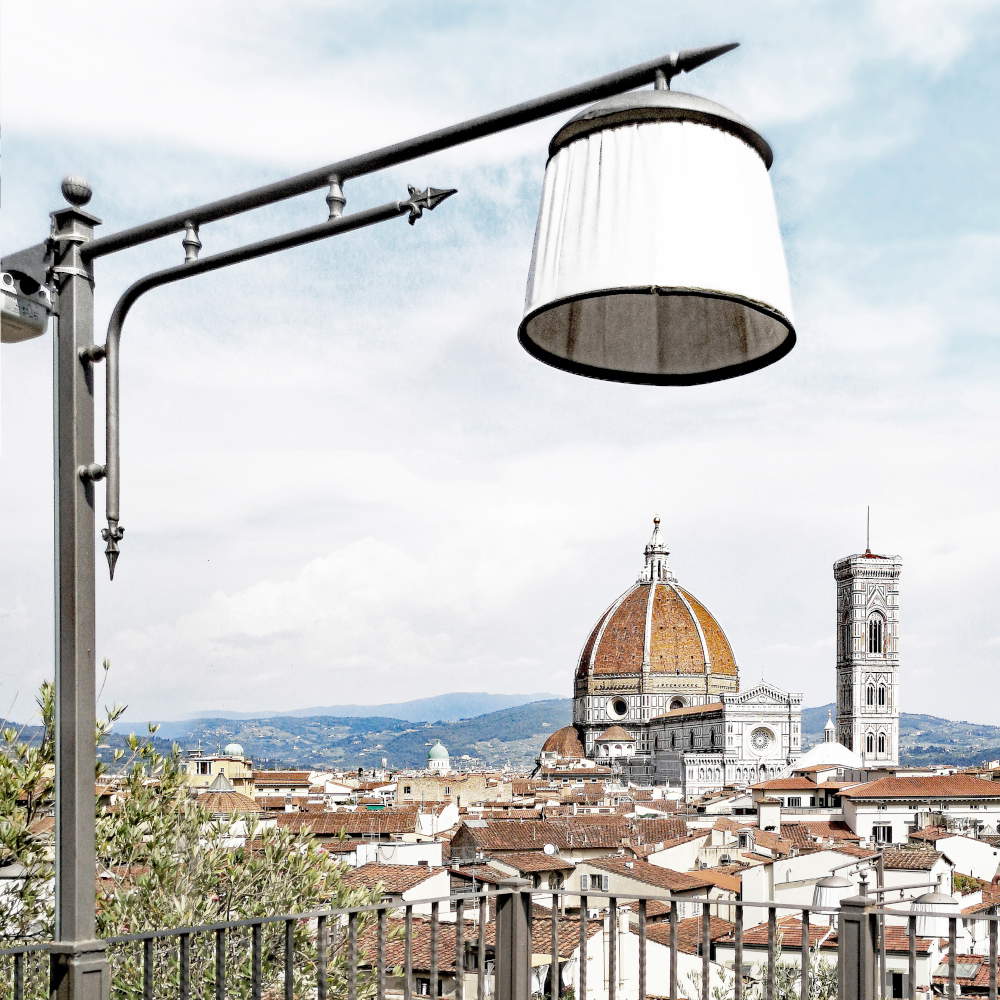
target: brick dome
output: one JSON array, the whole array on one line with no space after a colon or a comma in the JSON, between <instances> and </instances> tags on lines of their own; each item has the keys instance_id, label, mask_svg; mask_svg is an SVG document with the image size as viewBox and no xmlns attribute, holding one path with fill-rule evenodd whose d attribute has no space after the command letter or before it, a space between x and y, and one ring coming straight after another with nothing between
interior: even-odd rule
<instances>
[{"instance_id":1,"label":"brick dome","mask_svg":"<svg viewBox=\"0 0 1000 1000\"><path fill-rule=\"evenodd\" d=\"M634 741L635 737L619 725L612 725L597 737L597 741Z\"/></svg>"},{"instance_id":2,"label":"brick dome","mask_svg":"<svg viewBox=\"0 0 1000 1000\"><path fill-rule=\"evenodd\" d=\"M644 664L650 674L738 676L737 666L729 641L718 622L702 603L679 585L666 563L668 552L660 538L659 519L655 519L653 535L645 549L646 565L636 584L619 597L600 618L587 639L578 662L576 677L583 679L594 676L635 676L644 673Z\"/></svg>"},{"instance_id":3,"label":"brick dome","mask_svg":"<svg viewBox=\"0 0 1000 1000\"><path fill-rule=\"evenodd\" d=\"M554 753L561 757L576 759L585 757L585 751L577 729L572 725L568 725L550 734L545 741L542 747L542 753Z\"/></svg>"}]
</instances>

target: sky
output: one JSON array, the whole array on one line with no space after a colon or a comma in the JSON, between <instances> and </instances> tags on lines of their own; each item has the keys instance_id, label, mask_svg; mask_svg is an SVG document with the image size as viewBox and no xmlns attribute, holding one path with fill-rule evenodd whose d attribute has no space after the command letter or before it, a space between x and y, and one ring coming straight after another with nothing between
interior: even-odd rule
<instances>
[{"instance_id":1,"label":"sky","mask_svg":"<svg viewBox=\"0 0 1000 1000\"><path fill-rule=\"evenodd\" d=\"M661 516L677 579L710 608L728 633L746 686L762 677L819 705L834 700L834 560L865 548L865 508L871 506L871 548L903 556L901 709L1000 725L999 437L1000 135L993 122L1000 99L1000 3L965 0L572 3L229 2L6 2L0 36L0 125L5 133L1 245L8 252L44 239L64 174L87 177L105 234L681 49L739 40L741 48L673 84L726 104L759 128L776 151L772 176L792 282L798 345L782 362L744 378L688 389L627 386L571 376L534 362L516 342L548 140L568 113L346 184L348 213L403 197L408 183L460 190L413 228L398 220L152 292L132 310L122 348L122 553L113 585L98 574L98 658L112 661L100 700L129 704L129 717L170 719L205 710L278 711L323 704L396 701L456 690L570 694L574 665L594 621L638 573L653 514ZM0 716L28 719L39 682L52 674L51 336L3 347L0 394ZM323 191L201 229L204 254L325 220ZM96 303L99 329L131 280L183 260L179 235L98 261Z\"/></svg>"}]
</instances>

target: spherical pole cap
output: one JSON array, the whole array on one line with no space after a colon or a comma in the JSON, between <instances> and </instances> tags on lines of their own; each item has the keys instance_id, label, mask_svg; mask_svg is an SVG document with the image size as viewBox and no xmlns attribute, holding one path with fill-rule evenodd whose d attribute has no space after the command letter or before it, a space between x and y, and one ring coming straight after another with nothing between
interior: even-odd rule
<instances>
[{"instance_id":1,"label":"spherical pole cap","mask_svg":"<svg viewBox=\"0 0 1000 1000\"><path fill-rule=\"evenodd\" d=\"M61 191L66 201L75 206L81 207L89 202L92 196L92 189L90 185L84 178L74 175L69 175L61 181Z\"/></svg>"}]
</instances>

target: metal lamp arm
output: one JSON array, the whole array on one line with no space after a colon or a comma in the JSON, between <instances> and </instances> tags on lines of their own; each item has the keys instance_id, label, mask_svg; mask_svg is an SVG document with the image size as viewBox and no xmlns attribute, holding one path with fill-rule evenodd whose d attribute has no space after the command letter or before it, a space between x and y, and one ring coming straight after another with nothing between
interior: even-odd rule
<instances>
[{"instance_id":1,"label":"metal lamp arm","mask_svg":"<svg viewBox=\"0 0 1000 1000\"><path fill-rule=\"evenodd\" d=\"M409 200L397 201L346 216L335 217L324 223L198 259L192 255L200 245L195 231L190 231L184 242L190 257L185 263L149 274L135 282L122 294L112 310L104 346L84 350L80 359L86 363L106 359L106 464L90 466L80 470L82 475L93 480L106 478L106 511L107 527L101 531L112 580L124 531L120 524L120 344L124 321L135 302L145 293L161 286L232 265L406 215L412 225L426 209L432 209L456 190L428 188L422 191L409 187Z\"/></svg>"}]
</instances>

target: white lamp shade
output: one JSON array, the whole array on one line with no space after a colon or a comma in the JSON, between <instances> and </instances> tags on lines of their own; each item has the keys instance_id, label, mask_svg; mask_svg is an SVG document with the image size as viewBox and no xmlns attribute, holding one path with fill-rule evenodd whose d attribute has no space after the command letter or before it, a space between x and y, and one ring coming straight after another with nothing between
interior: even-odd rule
<instances>
[{"instance_id":1,"label":"white lamp shade","mask_svg":"<svg viewBox=\"0 0 1000 1000\"><path fill-rule=\"evenodd\" d=\"M768 145L749 125L713 101L670 91L643 91L605 100L573 119L552 139L519 338L529 353L550 364L585 375L622 381L661 384L695 384L743 374L777 361L795 345L788 278L768 170L772 158Z\"/></svg>"},{"instance_id":2,"label":"white lamp shade","mask_svg":"<svg viewBox=\"0 0 1000 1000\"><path fill-rule=\"evenodd\" d=\"M952 896L938 892L931 892L918 897L911 905L911 912L916 915L916 935L920 937L937 938L949 938L950 918L959 916L961 911L958 901Z\"/></svg>"},{"instance_id":3,"label":"white lamp shade","mask_svg":"<svg viewBox=\"0 0 1000 1000\"><path fill-rule=\"evenodd\" d=\"M845 898L855 895L857 891L853 882L841 876L831 875L818 880L814 887L813 906L820 908L837 908Z\"/></svg>"}]
</instances>

